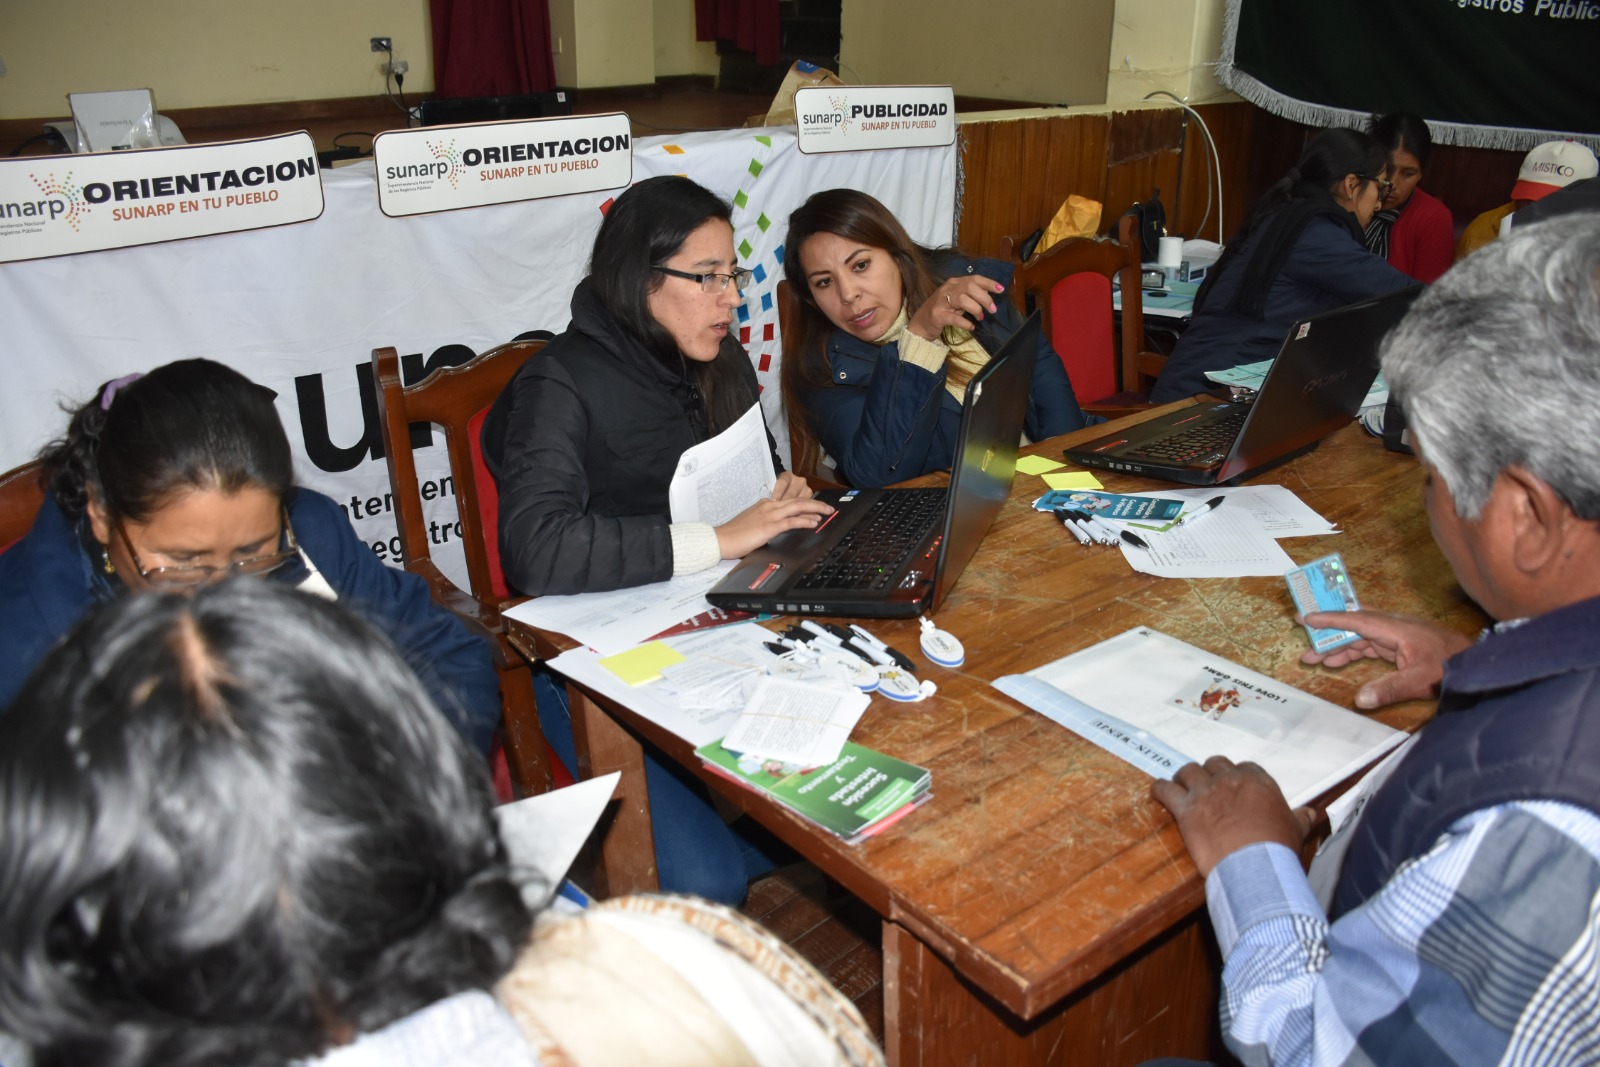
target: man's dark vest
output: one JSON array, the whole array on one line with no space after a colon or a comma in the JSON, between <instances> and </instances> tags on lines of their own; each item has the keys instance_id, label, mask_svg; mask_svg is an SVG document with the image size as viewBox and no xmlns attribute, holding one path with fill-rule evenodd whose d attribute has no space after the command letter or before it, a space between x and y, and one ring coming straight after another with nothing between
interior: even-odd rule
<instances>
[{"instance_id":1,"label":"man's dark vest","mask_svg":"<svg viewBox=\"0 0 1600 1067\"><path fill-rule=\"evenodd\" d=\"M1453 822L1472 812L1515 800L1560 800L1600 814L1600 597L1552 611L1494 636L1454 657L1447 663L1439 712L1362 813L1340 877L1331 917L1336 919L1376 894L1403 862L1428 850Z\"/></svg>"}]
</instances>

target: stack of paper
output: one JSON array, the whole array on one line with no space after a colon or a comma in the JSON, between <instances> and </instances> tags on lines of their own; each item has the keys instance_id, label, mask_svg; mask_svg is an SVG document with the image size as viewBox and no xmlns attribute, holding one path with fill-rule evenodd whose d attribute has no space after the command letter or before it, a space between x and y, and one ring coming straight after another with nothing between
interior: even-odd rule
<instances>
[{"instance_id":1,"label":"stack of paper","mask_svg":"<svg viewBox=\"0 0 1600 1067\"><path fill-rule=\"evenodd\" d=\"M881 831L930 797L931 772L853 743L846 743L837 759L824 765L810 767L800 764L739 755L714 742L696 750L706 768L754 791L764 793L797 814L853 844Z\"/></svg>"}]
</instances>

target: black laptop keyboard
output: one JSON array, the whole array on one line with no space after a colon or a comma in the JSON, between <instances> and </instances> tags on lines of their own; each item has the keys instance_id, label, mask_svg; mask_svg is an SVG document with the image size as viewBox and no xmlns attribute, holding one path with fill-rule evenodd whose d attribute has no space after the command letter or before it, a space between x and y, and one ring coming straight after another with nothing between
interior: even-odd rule
<instances>
[{"instance_id":1,"label":"black laptop keyboard","mask_svg":"<svg viewBox=\"0 0 1600 1067\"><path fill-rule=\"evenodd\" d=\"M905 564L942 520L948 498L948 489L939 487L888 491L872 504L866 516L825 556L816 562L795 584L794 590L885 589L897 578Z\"/></svg>"},{"instance_id":2,"label":"black laptop keyboard","mask_svg":"<svg viewBox=\"0 0 1600 1067\"><path fill-rule=\"evenodd\" d=\"M1150 442L1125 454L1130 457L1146 458L1180 463L1187 462L1221 462L1241 430L1250 410L1242 409L1227 415L1213 423Z\"/></svg>"}]
</instances>

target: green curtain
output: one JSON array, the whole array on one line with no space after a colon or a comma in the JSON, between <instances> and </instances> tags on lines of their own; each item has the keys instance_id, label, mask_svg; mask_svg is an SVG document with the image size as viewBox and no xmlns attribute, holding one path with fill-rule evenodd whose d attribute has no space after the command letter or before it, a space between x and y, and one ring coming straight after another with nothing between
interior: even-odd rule
<instances>
[{"instance_id":1,"label":"green curtain","mask_svg":"<svg viewBox=\"0 0 1600 1067\"><path fill-rule=\"evenodd\" d=\"M1270 111L1311 125L1363 125L1367 115L1399 110L1426 117L1438 142L1521 150L1567 135L1600 150L1600 0L1228 0L1218 77L1222 84Z\"/></svg>"}]
</instances>

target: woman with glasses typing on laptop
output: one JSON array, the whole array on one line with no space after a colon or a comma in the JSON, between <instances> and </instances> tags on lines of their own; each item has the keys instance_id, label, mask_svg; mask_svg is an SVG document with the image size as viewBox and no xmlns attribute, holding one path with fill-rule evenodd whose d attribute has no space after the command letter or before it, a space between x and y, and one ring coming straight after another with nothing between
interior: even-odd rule
<instances>
[{"instance_id":1,"label":"woman with glasses typing on laptop","mask_svg":"<svg viewBox=\"0 0 1600 1067\"><path fill-rule=\"evenodd\" d=\"M784 335L781 380L797 470L814 468L819 447L833 460L842 479L859 488L878 487L951 466L966 384L1021 324L1004 294L1013 274L1010 265L993 259L972 259L954 250L932 250L916 244L893 214L875 198L850 188L817 192L791 215L785 245L785 276L798 296L800 315ZM1036 356L1025 429L1032 440L1080 429L1090 421L1080 409L1060 359L1042 338Z\"/></svg>"},{"instance_id":2,"label":"woman with glasses typing on laptop","mask_svg":"<svg viewBox=\"0 0 1600 1067\"><path fill-rule=\"evenodd\" d=\"M1262 196L1248 220L1235 235L1197 293L1194 313L1149 397L1156 404L1182 399L1215 388L1205 373L1274 358L1295 321L1417 283L1364 247L1364 230L1390 190L1388 153L1371 136L1351 129L1324 130L1312 140L1297 163Z\"/></svg>"},{"instance_id":3,"label":"woman with glasses typing on laptop","mask_svg":"<svg viewBox=\"0 0 1600 1067\"><path fill-rule=\"evenodd\" d=\"M348 604L392 635L459 731L481 751L487 751L500 715L499 689L488 643L434 603L423 580L382 564L358 538L338 504L318 493L294 485L290 447L270 391L220 363L198 359L175 362L107 383L73 415L64 436L41 454L48 493L28 535L0 555L0 706L6 704L38 659L94 604L142 589L190 590L235 573L296 586Z\"/></svg>"},{"instance_id":4,"label":"woman with glasses typing on laptop","mask_svg":"<svg viewBox=\"0 0 1600 1067\"><path fill-rule=\"evenodd\" d=\"M759 401L755 371L736 337L736 314L750 273L736 264L730 208L719 197L685 177L665 176L645 180L620 195L600 223L588 275L573 294L570 327L522 367L492 408L481 435L485 458L499 488L499 536L502 562L509 585L528 595L567 594L628 588L706 569L722 559L740 558L781 531L814 526L829 509L771 456L779 478L774 494L723 525L671 522L668 490L683 451L727 429Z\"/></svg>"},{"instance_id":5,"label":"woman with glasses typing on laptop","mask_svg":"<svg viewBox=\"0 0 1600 1067\"><path fill-rule=\"evenodd\" d=\"M665 176L644 180L617 198L598 227L589 272L574 293L569 328L525 363L493 406L481 433L484 457L499 489L499 545L507 583L525 594L568 594L629 588L707 569L723 559L739 558L786 530L812 528L831 510L771 455L778 481L772 495L721 525L672 521L668 490L683 451L726 430L759 401L755 371L734 333L747 272L736 263L730 207L719 197L685 177ZM743 900L748 879L773 867L753 842L724 826L703 786L670 760L646 749L646 769L661 887L734 903ZM535 672L536 701L546 737L569 769L577 763L565 693L546 673Z\"/></svg>"}]
</instances>

